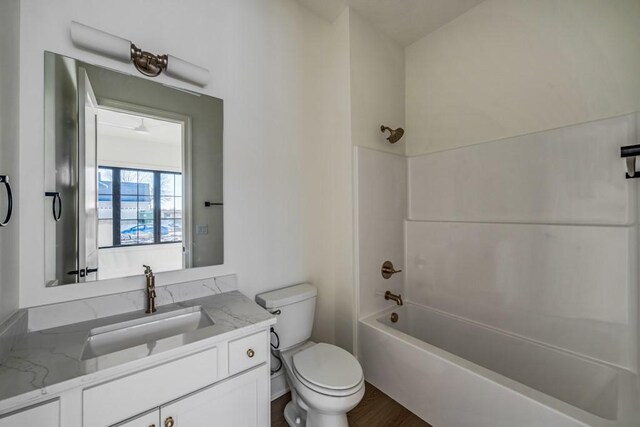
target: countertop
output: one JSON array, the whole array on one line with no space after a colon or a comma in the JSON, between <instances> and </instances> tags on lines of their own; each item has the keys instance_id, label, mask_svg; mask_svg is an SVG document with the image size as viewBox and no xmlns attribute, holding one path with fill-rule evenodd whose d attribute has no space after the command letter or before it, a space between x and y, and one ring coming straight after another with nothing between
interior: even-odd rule
<instances>
[{"instance_id":1,"label":"countertop","mask_svg":"<svg viewBox=\"0 0 640 427\"><path fill-rule=\"evenodd\" d=\"M194 350L215 339L222 340L235 336L234 332L249 332L275 323L275 317L238 291L223 293L160 306L157 314L187 307L200 306L211 318L214 324L207 327L83 361L81 357L90 330L97 327L148 316L142 310L52 328L29 332L19 337L11 350L0 365L0 411L41 398L46 395L98 380L102 373L120 371L126 367L145 367L144 363L160 363L167 358L178 358L180 350Z\"/></svg>"}]
</instances>

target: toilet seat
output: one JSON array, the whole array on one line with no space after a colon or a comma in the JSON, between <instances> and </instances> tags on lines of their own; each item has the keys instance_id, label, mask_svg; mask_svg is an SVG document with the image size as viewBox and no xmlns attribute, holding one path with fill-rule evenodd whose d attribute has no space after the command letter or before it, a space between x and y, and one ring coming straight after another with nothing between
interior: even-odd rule
<instances>
[{"instance_id":1,"label":"toilet seat","mask_svg":"<svg viewBox=\"0 0 640 427\"><path fill-rule=\"evenodd\" d=\"M364 379L362 369L355 357L346 351L336 346L324 343L319 343L294 354L292 360L292 370L298 380L308 388L322 394L330 396L347 396L358 392L362 387Z\"/></svg>"}]
</instances>

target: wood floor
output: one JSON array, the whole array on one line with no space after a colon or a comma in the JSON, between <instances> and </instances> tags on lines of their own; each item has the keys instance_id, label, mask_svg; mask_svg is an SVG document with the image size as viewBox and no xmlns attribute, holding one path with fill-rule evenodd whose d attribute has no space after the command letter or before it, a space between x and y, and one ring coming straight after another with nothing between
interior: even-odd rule
<instances>
[{"instance_id":1,"label":"wood floor","mask_svg":"<svg viewBox=\"0 0 640 427\"><path fill-rule=\"evenodd\" d=\"M359 405L347 414L350 427L430 427L430 425L424 421L369 383L366 382L365 395ZM291 400L290 392L271 403L271 413L272 427L288 427L283 414L285 406Z\"/></svg>"}]
</instances>

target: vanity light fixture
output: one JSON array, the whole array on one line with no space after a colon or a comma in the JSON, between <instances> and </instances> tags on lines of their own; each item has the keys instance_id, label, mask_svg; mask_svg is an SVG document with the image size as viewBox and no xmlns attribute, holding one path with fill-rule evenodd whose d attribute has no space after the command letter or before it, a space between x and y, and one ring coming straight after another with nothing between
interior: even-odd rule
<instances>
[{"instance_id":1,"label":"vanity light fixture","mask_svg":"<svg viewBox=\"0 0 640 427\"><path fill-rule=\"evenodd\" d=\"M159 55L144 51L128 40L77 22L71 21L71 38L75 46L83 49L92 51L123 62L132 62L138 71L148 77L155 77L164 72L167 76L196 84L203 87L208 84L210 77L210 71L204 68L167 54Z\"/></svg>"}]
</instances>

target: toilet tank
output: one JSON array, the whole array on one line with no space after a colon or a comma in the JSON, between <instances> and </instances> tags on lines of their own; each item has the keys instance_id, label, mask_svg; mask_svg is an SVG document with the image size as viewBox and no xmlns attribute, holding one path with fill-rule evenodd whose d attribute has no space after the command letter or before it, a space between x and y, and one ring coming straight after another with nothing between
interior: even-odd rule
<instances>
[{"instance_id":1,"label":"toilet tank","mask_svg":"<svg viewBox=\"0 0 640 427\"><path fill-rule=\"evenodd\" d=\"M274 326L274 330L278 334L279 340L279 344L278 350L285 350L310 340L313 324L317 291L316 287L310 284L305 283L276 290L260 294L256 296L256 302L270 312L276 314L277 318L277 322Z\"/></svg>"}]
</instances>

